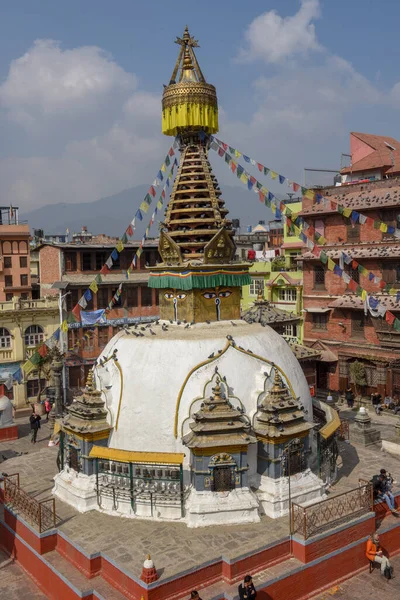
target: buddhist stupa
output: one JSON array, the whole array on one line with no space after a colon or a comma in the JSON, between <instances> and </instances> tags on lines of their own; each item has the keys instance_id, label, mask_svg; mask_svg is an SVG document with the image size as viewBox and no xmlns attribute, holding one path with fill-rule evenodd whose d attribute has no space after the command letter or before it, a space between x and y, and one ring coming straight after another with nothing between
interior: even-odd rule
<instances>
[{"instance_id":1,"label":"buddhist stupa","mask_svg":"<svg viewBox=\"0 0 400 600\"><path fill-rule=\"evenodd\" d=\"M300 497L308 502L323 495L323 484L307 465L312 439L312 403L308 385L300 365L285 340L269 326L246 322L240 318L241 287L250 283L249 264L234 261L235 247L227 209L208 158L210 135L218 131L218 107L215 87L205 81L194 51L199 46L186 26L183 36L177 39L179 54L169 85L165 87L162 100L162 130L165 135L176 137L180 152L179 166L160 232L159 251L161 262L150 270L150 286L158 289L160 297L160 321L120 331L106 346L95 366L95 381L104 401L110 432L108 440L91 438L88 446L85 431L75 433L71 443L86 453L94 463L92 469L78 474L75 485L70 483L74 465L68 464L56 478L55 492L61 499L81 507L83 494L89 510L96 503L97 509L136 518L184 520L191 527L217 524L257 522L263 512L275 517L284 514L288 508L287 476L275 466L283 459L286 446L295 435L303 473L298 489L294 480L291 489L293 501ZM276 423L280 435L267 435L261 423L266 398L278 378L281 393L297 418L286 416ZM64 448L70 443L68 429L65 424Z\"/></svg>"}]
</instances>

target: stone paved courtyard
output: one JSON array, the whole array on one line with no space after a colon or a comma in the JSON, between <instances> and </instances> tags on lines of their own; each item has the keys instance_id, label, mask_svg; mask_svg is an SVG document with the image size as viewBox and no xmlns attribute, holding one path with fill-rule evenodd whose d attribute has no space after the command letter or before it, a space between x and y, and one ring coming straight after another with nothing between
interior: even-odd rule
<instances>
[{"instance_id":1,"label":"stone paved courtyard","mask_svg":"<svg viewBox=\"0 0 400 600\"><path fill-rule=\"evenodd\" d=\"M89 553L101 551L136 576L140 573L144 558L147 553L151 553L162 579L222 556L233 558L256 549L288 535L288 518L274 520L264 517L260 524L251 525L188 529L185 524L145 521L111 516L94 511L83 515L56 499L57 514L60 519L60 529ZM48 447L50 426L45 423L39 433L37 445L31 445L29 437L29 427L25 424L20 426L20 440L0 444L0 457L3 461L0 470L9 474L19 472L23 489L40 499L50 496L56 469L57 448ZM333 495L357 487L359 477L368 479L383 466L394 474L396 480L399 464L399 459L374 448L368 449L341 442L338 475L338 479L329 492ZM387 416L374 419L383 431L391 432L396 421Z\"/></svg>"}]
</instances>

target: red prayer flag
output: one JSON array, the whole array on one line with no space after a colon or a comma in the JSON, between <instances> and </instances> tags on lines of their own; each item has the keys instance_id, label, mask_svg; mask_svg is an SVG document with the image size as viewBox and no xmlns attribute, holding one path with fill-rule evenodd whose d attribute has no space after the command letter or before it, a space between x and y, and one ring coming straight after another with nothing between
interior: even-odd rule
<instances>
[{"instance_id":1,"label":"red prayer flag","mask_svg":"<svg viewBox=\"0 0 400 600\"><path fill-rule=\"evenodd\" d=\"M131 224L129 224L128 228L126 229L126 233L130 238L133 234L133 228Z\"/></svg>"},{"instance_id":2,"label":"red prayer flag","mask_svg":"<svg viewBox=\"0 0 400 600\"><path fill-rule=\"evenodd\" d=\"M321 248L315 245L312 251L315 256L319 257L321 252Z\"/></svg>"},{"instance_id":3,"label":"red prayer flag","mask_svg":"<svg viewBox=\"0 0 400 600\"><path fill-rule=\"evenodd\" d=\"M385 317L386 322L387 322L391 325L393 324L395 319L395 315L389 311L387 311Z\"/></svg>"},{"instance_id":4,"label":"red prayer flag","mask_svg":"<svg viewBox=\"0 0 400 600\"><path fill-rule=\"evenodd\" d=\"M227 151L228 147L229 146L225 143L221 142L221 144L225 151Z\"/></svg>"},{"instance_id":5,"label":"red prayer flag","mask_svg":"<svg viewBox=\"0 0 400 600\"><path fill-rule=\"evenodd\" d=\"M105 264L104 264L100 271L101 274L107 274L109 270L108 266Z\"/></svg>"},{"instance_id":6,"label":"red prayer flag","mask_svg":"<svg viewBox=\"0 0 400 600\"><path fill-rule=\"evenodd\" d=\"M353 269L357 269L358 268L358 264L359 264L357 261L353 260L352 263L352 267Z\"/></svg>"},{"instance_id":7,"label":"red prayer flag","mask_svg":"<svg viewBox=\"0 0 400 600\"><path fill-rule=\"evenodd\" d=\"M164 200L165 198L165 194L166 196L165 192L164 188L161 195Z\"/></svg>"},{"instance_id":8,"label":"red prayer flag","mask_svg":"<svg viewBox=\"0 0 400 600\"><path fill-rule=\"evenodd\" d=\"M263 170L263 165L259 163L257 163L257 166L260 172L264 171Z\"/></svg>"},{"instance_id":9,"label":"red prayer flag","mask_svg":"<svg viewBox=\"0 0 400 600\"><path fill-rule=\"evenodd\" d=\"M237 164L233 161L231 163L231 169L233 173L235 172L237 168Z\"/></svg>"},{"instance_id":10,"label":"red prayer flag","mask_svg":"<svg viewBox=\"0 0 400 600\"><path fill-rule=\"evenodd\" d=\"M76 304L72 311L72 313L77 320L80 321L81 319L80 314L81 308L79 304Z\"/></svg>"},{"instance_id":11,"label":"red prayer flag","mask_svg":"<svg viewBox=\"0 0 400 600\"><path fill-rule=\"evenodd\" d=\"M171 157L175 155L174 149L171 147L168 153Z\"/></svg>"},{"instance_id":12,"label":"red prayer flag","mask_svg":"<svg viewBox=\"0 0 400 600\"><path fill-rule=\"evenodd\" d=\"M379 287L382 289L383 289L387 286L386 285L385 281L381 280L379 283Z\"/></svg>"},{"instance_id":13,"label":"red prayer flag","mask_svg":"<svg viewBox=\"0 0 400 600\"><path fill-rule=\"evenodd\" d=\"M265 199L265 195L260 191L259 190L258 194L260 202L262 202L263 203Z\"/></svg>"},{"instance_id":14,"label":"red prayer flag","mask_svg":"<svg viewBox=\"0 0 400 600\"><path fill-rule=\"evenodd\" d=\"M226 152L222 149L224 148L219 148L218 151L218 155L221 157L223 157L225 153Z\"/></svg>"},{"instance_id":15,"label":"red prayer flag","mask_svg":"<svg viewBox=\"0 0 400 600\"><path fill-rule=\"evenodd\" d=\"M250 180L253 185L258 181L252 176L250 176Z\"/></svg>"},{"instance_id":16,"label":"red prayer flag","mask_svg":"<svg viewBox=\"0 0 400 600\"><path fill-rule=\"evenodd\" d=\"M48 349L46 345L47 344L44 344L38 348L38 352L40 356L45 357L48 353Z\"/></svg>"},{"instance_id":17,"label":"red prayer flag","mask_svg":"<svg viewBox=\"0 0 400 600\"><path fill-rule=\"evenodd\" d=\"M350 279L350 282L348 284L349 289L355 292L356 292L358 284L352 279Z\"/></svg>"},{"instance_id":18,"label":"red prayer flag","mask_svg":"<svg viewBox=\"0 0 400 600\"><path fill-rule=\"evenodd\" d=\"M300 187L298 183L293 182L293 189L296 193L298 191Z\"/></svg>"},{"instance_id":19,"label":"red prayer flag","mask_svg":"<svg viewBox=\"0 0 400 600\"><path fill-rule=\"evenodd\" d=\"M374 225L374 219L370 218L372 217L367 217L366 220L366 225L370 226L368 227L373 227Z\"/></svg>"},{"instance_id":20,"label":"red prayer flag","mask_svg":"<svg viewBox=\"0 0 400 600\"><path fill-rule=\"evenodd\" d=\"M152 185L149 190L149 192L154 198L156 195L156 191L154 187Z\"/></svg>"}]
</instances>

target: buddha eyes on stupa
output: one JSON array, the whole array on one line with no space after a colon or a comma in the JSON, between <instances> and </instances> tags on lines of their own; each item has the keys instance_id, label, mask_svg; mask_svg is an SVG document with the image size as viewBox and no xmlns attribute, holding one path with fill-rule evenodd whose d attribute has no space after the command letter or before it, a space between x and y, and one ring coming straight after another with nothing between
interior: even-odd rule
<instances>
[{"instance_id":1,"label":"buddha eyes on stupa","mask_svg":"<svg viewBox=\"0 0 400 600\"><path fill-rule=\"evenodd\" d=\"M176 297L179 299L184 299L186 298L186 294L184 293L180 293L179 295L178 293Z\"/></svg>"},{"instance_id":2,"label":"buddha eyes on stupa","mask_svg":"<svg viewBox=\"0 0 400 600\"><path fill-rule=\"evenodd\" d=\"M224 291L219 292L218 296L221 298L225 298L230 296L232 292L228 290Z\"/></svg>"},{"instance_id":3,"label":"buddha eyes on stupa","mask_svg":"<svg viewBox=\"0 0 400 600\"><path fill-rule=\"evenodd\" d=\"M203 295L203 297L207 299L211 299L216 298L217 294L214 292L205 292Z\"/></svg>"}]
</instances>

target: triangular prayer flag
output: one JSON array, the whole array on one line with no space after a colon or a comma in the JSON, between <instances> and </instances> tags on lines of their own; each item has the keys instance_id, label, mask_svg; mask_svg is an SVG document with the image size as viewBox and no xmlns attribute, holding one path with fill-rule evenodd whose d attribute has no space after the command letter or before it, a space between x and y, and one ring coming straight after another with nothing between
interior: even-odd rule
<instances>
[{"instance_id":1,"label":"triangular prayer flag","mask_svg":"<svg viewBox=\"0 0 400 600\"><path fill-rule=\"evenodd\" d=\"M80 303L76 304L72 311L72 313L78 322L79 321L81 320L80 311L81 313L81 308L79 304Z\"/></svg>"},{"instance_id":2,"label":"triangular prayer flag","mask_svg":"<svg viewBox=\"0 0 400 600\"><path fill-rule=\"evenodd\" d=\"M172 147L171 147L169 151L168 150L168 155L172 157L173 155L174 157L175 153Z\"/></svg>"},{"instance_id":3,"label":"triangular prayer flag","mask_svg":"<svg viewBox=\"0 0 400 600\"><path fill-rule=\"evenodd\" d=\"M263 165L259 163L257 163L257 166L260 172L264 171L263 170Z\"/></svg>"},{"instance_id":4,"label":"triangular prayer flag","mask_svg":"<svg viewBox=\"0 0 400 600\"><path fill-rule=\"evenodd\" d=\"M46 345L44 344L43 344L38 348L38 352L40 356L44 358L48 353L48 349Z\"/></svg>"},{"instance_id":5,"label":"triangular prayer flag","mask_svg":"<svg viewBox=\"0 0 400 600\"><path fill-rule=\"evenodd\" d=\"M380 231L386 233L388 229L387 224L382 222L380 224Z\"/></svg>"},{"instance_id":6,"label":"triangular prayer flag","mask_svg":"<svg viewBox=\"0 0 400 600\"><path fill-rule=\"evenodd\" d=\"M61 329L64 333L68 331L68 324L67 320L64 320L61 325Z\"/></svg>"},{"instance_id":7,"label":"triangular prayer flag","mask_svg":"<svg viewBox=\"0 0 400 600\"><path fill-rule=\"evenodd\" d=\"M117 249L118 253L121 253L124 248L124 245L121 239L119 240L118 241L118 242L116 246L116 251Z\"/></svg>"},{"instance_id":8,"label":"triangular prayer flag","mask_svg":"<svg viewBox=\"0 0 400 600\"><path fill-rule=\"evenodd\" d=\"M396 331L400 331L400 319L396 318L395 319L393 323L393 327Z\"/></svg>"},{"instance_id":9,"label":"triangular prayer flag","mask_svg":"<svg viewBox=\"0 0 400 600\"><path fill-rule=\"evenodd\" d=\"M123 244L127 243L128 239L127 235L125 232L121 238L121 240Z\"/></svg>"},{"instance_id":10,"label":"triangular prayer flag","mask_svg":"<svg viewBox=\"0 0 400 600\"><path fill-rule=\"evenodd\" d=\"M278 173L274 171L271 170L270 173L270 175L272 179L276 179L278 177Z\"/></svg>"},{"instance_id":11,"label":"triangular prayer flag","mask_svg":"<svg viewBox=\"0 0 400 600\"><path fill-rule=\"evenodd\" d=\"M106 263L105 263L100 270L101 275L102 274L106 274L108 273L110 269Z\"/></svg>"},{"instance_id":12,"label":"triangular prayer flag","mask_svg":"<svg viewBox=\"0 0 400 600\"><path fill-rule=\"evenodd\" d=\"M293 186L293 191L296 192L298 191L300 187L298 183L294 182L293 181L292 188Z\"/></svg>"},{"instance_id":13,"label":"triangular prayer flag","mask_svg":"<svg viewBox=\"0 0 400 600\"><path fill-rule=\"evenodd\" d=\"M283 184L286 178L284 176L280 175L279 176L279 183L282 184Z\"/></svg>"},{"instance_id":14,"label":"triangular prayer flag","mask_svg":"<svg viewBox=\"0 0 400 600\"><path fill-rule=\"evenodd\" d=\"M389 311L386 311L385 319L391 326L394 323L395 319L395 315Z\"/></svg>"},{"instance_id":15,"label":"triangular prayer flag","mask_svg":"<svg viewBox=\"0 0 400 600\"><path fill-rule=\"evenodd\" d=\"M81 308L85 309L87 306L87 301L84 295L80 298L80 299L78 303L81 307Z\"/></svg>"}]
</instances>

